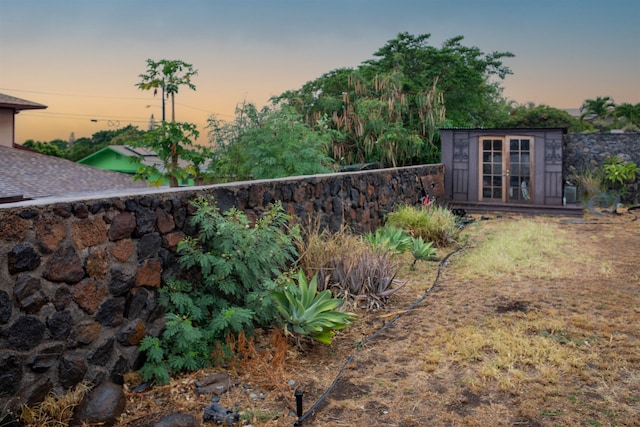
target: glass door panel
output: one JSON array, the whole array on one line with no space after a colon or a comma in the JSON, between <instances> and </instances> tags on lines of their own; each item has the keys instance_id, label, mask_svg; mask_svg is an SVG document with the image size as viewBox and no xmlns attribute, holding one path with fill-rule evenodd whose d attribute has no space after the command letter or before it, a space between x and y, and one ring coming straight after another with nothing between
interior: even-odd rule
<instances>
[{"instance_id":1,"label":"glass door panel","mask_svg":"<svg viewBox=\"0 0 640 427\"><path fill-rule=\"evenodd\" d=\"M481 196L483 200L490 200L501 201L503 198L503 190L504 186L503 177L503 141L500 139L481 139L482 155L482 162L480 170L482 171L481 184Z\"/></svg>"},{"instance_id":2,"label":"glass door panel","mask_svg":"<svg viewBox=\"0 0 640 427\"><path fill-rule=\"evenodd\" d=\"M502 138L481 138L480 145L481 149L480 180L481 200L487 201L521 203L531 203L531 175L532 167L531 163L533 144L532 138L526 137L508 137Z\"/></svg>"},{"instance_id":3,"label":"glass door panel","mask_svg":"<svg viewBox=\"0 0 640 427\"><path fill-rule=\"evenodd\" d=\"M531 178L530 173L531 169L530 164L531 155L530 150L532 144L530 138L517 138L509 137L509 175L507 196L508 202L523 203L529 203L531 200Z\"/></svg>"}]
</instances>

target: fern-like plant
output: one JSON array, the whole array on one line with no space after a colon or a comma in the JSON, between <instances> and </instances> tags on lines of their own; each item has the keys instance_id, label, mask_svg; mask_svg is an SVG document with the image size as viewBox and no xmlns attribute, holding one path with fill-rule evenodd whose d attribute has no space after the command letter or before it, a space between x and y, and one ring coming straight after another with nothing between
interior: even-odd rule
<instances>
[{"instance_id":1,"label":"fern-like plant","mask_svg":"<svg viewBox=\"0 0 640 427\"><path fill-rule=\"evenodd\" d=\"M342 329L351 324L356 317L355 313L342 312L337 309L344 303L341 299L333 298L329 290L317 292L317 274L308 282L304 272L300 269L297 279L297 285L292 281L288 283L283 290L272 292L276 303L276 307L284 322L285 334L297 334L301 336L307 336L321 343L329 345L335 335L335 331Z\"/></svg>"},{"instance_id":2,"label":"fern-like plant","mask_svg":"<svg viewBox=\"0 0 640 427\"><path fill-rule=\"evenodd\" d=\"M254 324L270 324L277 314L271 292L280 287L275 282L288 265L293 262L296 251L294 241L300 237L296 227L287 227L289 218L284 212L280 203L275 203L253 226L242 211L234 209L221 213L212 199L200 198L193 202L196 210L191 222L199 229L197 236L187 238L178 245L179 262L189 280L173 278L160 290L159 302L167 313L167 321L165 329L160 337L147 337L141 342L140 350L146 353L147 360L141 371L145 380L153 378L160 384L166 383L172 373L184 370L195 370L212 363L212 355L216 342L228 334L252 329Z\"/></svg>"}]
</instances>

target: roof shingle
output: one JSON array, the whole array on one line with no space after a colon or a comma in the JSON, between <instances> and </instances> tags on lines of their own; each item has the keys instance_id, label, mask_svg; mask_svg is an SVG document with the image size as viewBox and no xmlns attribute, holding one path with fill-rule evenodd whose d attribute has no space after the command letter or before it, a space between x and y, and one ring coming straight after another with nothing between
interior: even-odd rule
<instances>
[{"instance_id":1,"label":"roof shingle","mask_svg":"<svg viewBox=\"0 0 640 427\"><path fill-rule=\"evenodd\" d=\"M0 198L7 198L17 196L21 196L26 199L53 196L63 196L80 195L136 188L149 188L145 182L134 182L132 176L116 172L107 171L76 163L68 160L30 151L0 146Z\"/></svg>"}]
</instances>

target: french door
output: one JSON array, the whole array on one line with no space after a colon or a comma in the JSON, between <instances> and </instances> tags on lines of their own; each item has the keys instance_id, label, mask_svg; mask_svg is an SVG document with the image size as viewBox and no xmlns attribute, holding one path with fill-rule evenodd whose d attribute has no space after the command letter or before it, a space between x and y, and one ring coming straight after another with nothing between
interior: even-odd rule
<instances>
[{"instance_id":1,"label":"french door","mask_svg":"<svg viewBox=\"0 0 640 427\"><path fill-rule=\"evenodd\" d=\"M533 137L515 136L507 136L503 137L480 137L480 200L491 202L515 203L532 204L533 151Z\"/></svg>"}]
</instances>

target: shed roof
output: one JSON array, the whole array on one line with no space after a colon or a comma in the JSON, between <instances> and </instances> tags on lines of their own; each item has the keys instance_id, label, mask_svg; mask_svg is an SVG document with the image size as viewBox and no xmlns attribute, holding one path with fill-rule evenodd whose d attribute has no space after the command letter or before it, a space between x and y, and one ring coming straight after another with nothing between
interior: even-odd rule
<instances>
[{"instance_id":1,"label":"shed roof","mask_svg":"<svg viewBox=\"0 0 640 427\"><path fill-rule=\"evenodd\" d=\"M134 188L148 188L147 184L143 182L134 182L130 175L100 169L80 164L64 159L26 150L0 146L0 199L5 198L19 197L25 199L38 198L52 196L62 196L81 195Z\"/></svg>"},{"instance_id":2,"label":"shed roof","mask_svg":"<svg viewBox=\"0 0 640 427\"><path fill-rule=\"evenodd\" d=\"M10 108L16 110L23 110L44 109L48 108L45 105L26 100L8 95L0 93L0 108Z\"/></svg>"}]
</instances>

